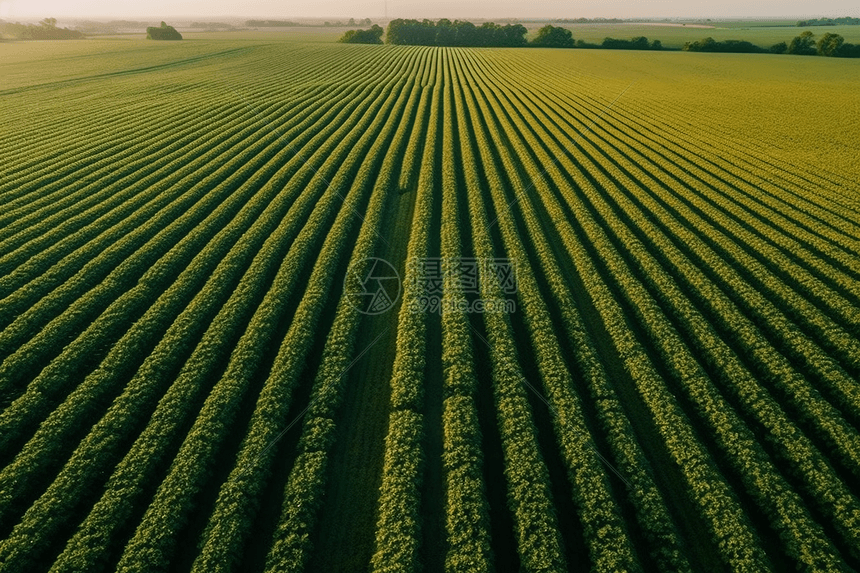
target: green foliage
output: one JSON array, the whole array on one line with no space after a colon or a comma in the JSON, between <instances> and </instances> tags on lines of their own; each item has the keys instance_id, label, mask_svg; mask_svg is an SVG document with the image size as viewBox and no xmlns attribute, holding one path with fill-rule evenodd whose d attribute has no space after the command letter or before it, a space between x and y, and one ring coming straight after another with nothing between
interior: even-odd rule
<instances>
[{"instance_id":1,"label":"green foliage","mask_svg":"<svg viewBox=\"0 0 860 573\"><path fill-rule=\"evenodd\" d=\"M605 49L619 49L642 50L652 49L646 37L638 37L630 40L621 40L610 38L605 38L600 46Z\"/></svg>"},{"instance_id":2,"label":"green foliage","mask_svg":"<svg viewBox=\"0 0 860 573\"><path fill-rule=\"evenodd\" d=\"M342 43L377 44L381 44L383 43L381 39L384 31L379 25L373 25L370 29L364 30L350 30L344 33L344 34L338 41Z\"/></svg>"},{"instance_id":3,"label":"green foliage","mask_svg":"<svg viewBox=\"0 0 860 573\"><path fill-rule=\"evenodd\" d=\"M491 22L485 22L479 26L467 21L441 19L435 24L429 20L396 19L389 22L386 35L386 43L400 45L493 47L514 47L526 45L525 35L528 29L519 24L498 25Z\"/></svg>"},{"instance_id":4,"label":"green foliage","mask_svg":"<svg viewBox=\"0 0 860 573\"><path fill-rule=\"evenodd\" d=\"M815 55L817 51L815 46L814 35L811 31L805 31L794 38L790 43L786 51L787 54L798 55Z\"/></svg>"},{"instance_id":5,"label":"green foliage","mask_svg":"<svg viewBox=\"0 0 860 573\"><path fill-rule=\"evenodd\" d=\"M844 38L840 35L828 32L821 37L816 44L817 51L818 55L829 56L837 55L840 51L844 42Z\"/></svg>"},{"instance_id":6,"label":"green foliage","mask_svg":"<svg viewBox=\"0 0 860 573\"><path fill-rule=\"evenodd\" d=\"M683 51L702 52L741 53L763 53L768 51L747 41L732 40L716 41L712 37L708 37L698 41L684 43Z\"/></svg>"},{"instance_id":7,"label":"green foliage","mask_svg":"<svg viewBox=\"0 0 860 573\"><path fill-rule=\"evenodd\" d=\"M499 313L488 313L483 316L486 330L491 360L494 404L504 458L509 507L514 519L516 540L522 565L527 570L564 571L566 567L546 466L538 446L536 432L525 387L522 383L524 376L518 361L509 318ZM488 163L490 150L488 137L479 123L475 133L477 150L470 145L462 146L463 159L468 196L468 210L475 252L478 257L486 258L494 256L485 207L481 197L482 182L475 166ZM468 133L470 129L467 118L480 117L466 70L467 62L459 54L453 58L452 71L458 128L461 133ZM498 282L482 273L479 277L481 296L486 299L499 299L501 294ZM491 172L494 180L499 176Z\"/></svg>"},{"instance_id":8,"label":"green foliage","mask_svg":"<svg viewBox=\"0 0 860 573\"><path fill-rule=\"evenodd\" d=\"M570 48L575 46L571 31L565 28L553 26L548 24L539 29L534 39L529 44L536 47Z\"/></svg>"},{"instance_id":9,"label":"green foliage","mask_svg":"<svg viewBox=\"0 0 860 573\"><path fill-rule=\"evenodd\" d=\"M80 31L56 27L57 20L54 18L45 18L37 25L6 22L0 20L0 38L4 39L23 40L59 40L84 39L84 34Z\"/></svg>"},{"instance_id":10,"label":"green foliage","mask_svg":"<svg viewBox=\"0 0 860 573\"><path fill-rule=\"evenodd\" d=\"M176 29L162 21L159 27L147 27L146 31L147 33L146 38L152 40L166 40L170 41L175 40L182 40L182 36Z\"/></svg>"},{"instance_id":11,"label":"green foliage","mask_svg":"<svg viewBox=\"0 0 860 573\"><path fill-rule=\"evenodd\" d=\"M378 509L375 550L371 563L372 571L416 571L419 566L419 549L421 542L421 486L423 482L423 458L422 443L424 423L422 411L425 376L426 334L427 314L415 311L415 304L426 294L415 266L407 263L403 284L403 295L398 316L397 347L390 384L391 388L389 424L386 437ZM423 259L429 256L430 224L433 214L432 196L437 175L435 171L438 141L439 110L441 102L441 52L430 56L437 75L429 105L431 110L427 130L427 139L419 171L414 213L406 256L408 262ZM393 149L398 149L407 132L401 130ZM418 92L417 84L413 89L413 99ZM427 91L421 90L422 97Z\"/></svg>"},{"instance_id":12,"label":"green foliage","mask_svg":"<svg viewBox=\"0 0 860 573\"><path fill-rule=\"evenodd\" d=\"M848 25L860 25L860 18L852 17L840 17L836 18L822 18L798 21L796 25L798 27L823 26Z\"/></svg>"},{"instance_id":13,"label":"green foliage","mask_svg":"<svg viewBox=\"0 0 860 573\"><path fill-rule=\"evenodd\" d=\"M356 339L356 333L361 316L345 293L339 301L334 323L325 343L321 365L316 375L299 445L300 456L292 470L286 487L281 515L266 562L267 571L300 570L307 561L311 548L307 534L314 526L327 478L325 468L331 448L331 442L322 442L315 436L318 420L335 417L343 394L344 374L350 367ZM370 152L358 155L363 159L352 190L373 187L372 195L351 259L352 276L363 276L379 236L377 230L388 193L396 176L394 161L396 153L388 154L380 166L379 159L394 137L396 149L405 143L405 133L401 130L395 135L398 120L408 102L414 106L416 91L410 88L415 78L415 54L409 58L409 72L392 80L374 104L386 111L373 118L372 129L360 133L360 144ZM355 218L350 208L341 212L344 225ZM315 471L308 474L303 464L305 459L314 459ZM381 174L381 181L373 186L372 177Z\"/></svg>"},{"instance_id":14,"label":"green foliage","mask_svg":"<svg viewBox=\"0 0 860 573\"><path fill-rule=\"evenodd\" d=\"M442 314L442 363L444 379L443 426L444 435L443 452L443 465L445 474L446 528L449 546L445 559L446 569L471 573L487 573L492 570L488 509L483 476L483 458L481 432L475 400L478 388L469 319L456 303L466 300L456 277L449 275L443 283L443 302L455 310ZM453 96L449 90L444 90L442 100L442 189L456 189L455 153L458 149L453 135L456 127ZM463 256L460 223L461 208L456 193L444 193L442 200L441 227L441 255L452 260ZM451 82L451 69L447 53L442 77L445 84Z\"/></svg>"},{"instance_id":15,"label":"green foliage","mask_svg":"<svg viewBox=\"0 0 860 573\"><path fill-rule=\"evenodd\" d=\"M860 44L842 43L838 48L832 55L839 57L856 58L860 57Z\"/></svg>"}]
</instances>

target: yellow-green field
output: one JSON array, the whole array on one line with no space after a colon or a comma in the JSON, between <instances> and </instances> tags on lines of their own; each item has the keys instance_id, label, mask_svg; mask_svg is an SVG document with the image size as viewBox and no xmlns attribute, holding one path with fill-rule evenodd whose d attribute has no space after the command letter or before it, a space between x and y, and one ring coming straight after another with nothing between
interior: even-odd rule
<instances>
[{"instance_id":1,"label":"yellow-green field","mask_svg":"<svg viewBox=\"0 0 860 573\"><path fill-rule=\"evenodd\" d=\"M639 36L644 36L651 40L660 40L664 47L679 49L687 42L692 42L710 37L718 41L731 40L747 41L765 48L780 42L790 43L793 38L806 30L810 30L818 37L827 33L835 33L844 37L846 42L855 44L860 43L860 26L852 25L799 27L793 26L765 26L735 22L715 22L711 24L685 25L662 25L658 23L602 24L557 24L571 30L574 39L599 44L606 37L628 39ZM528 25L530 30L538 29L541 25Z\"/></svg>"},{"instance_id":2,"label":"yellow-green field","mask_svg":"<svg viewBox=\"0 0 860 573\"><path fill-rule=\"evenodd\" d=\"M474 572L847 570L860 568L860 109L860 61L820 57L594 50L484 49L345 45L274 31L190 35L182 42L161 44L128 37L0 45L0 567L3 572L60 571Z\"/></svg>"}]
</instances>

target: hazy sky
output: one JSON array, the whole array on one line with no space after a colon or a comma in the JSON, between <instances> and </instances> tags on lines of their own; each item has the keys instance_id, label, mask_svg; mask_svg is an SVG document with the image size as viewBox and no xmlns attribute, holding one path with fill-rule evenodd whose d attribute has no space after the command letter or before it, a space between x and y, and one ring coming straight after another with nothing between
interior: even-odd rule
<instances>
[{"instance_id":1,"label":"hazy sky","mask_svg":"<svg viewBox=\"0 0 860 573\"><path fill-rule=\"evenodd\" d=\"M557 18L584 17L765 17L860 16L860 6L856 0L823 0L815 2L796 0L729 0L717 2L702 0L546 0L531 1L498 0L388 0L388 17L437 18L443 17L456 18L550 17ZM40 19L44 17L119 18L161 19L180 16L214 18L219 16L296 18L301 17L383 17L386 0L89 0L0 0L0 18L11 20Z\"/></svg>"}]
</instances>

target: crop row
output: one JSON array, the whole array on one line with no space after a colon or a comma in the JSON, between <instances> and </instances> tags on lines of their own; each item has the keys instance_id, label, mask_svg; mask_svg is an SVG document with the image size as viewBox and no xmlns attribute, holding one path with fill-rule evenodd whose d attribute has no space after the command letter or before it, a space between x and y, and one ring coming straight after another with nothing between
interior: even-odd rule
<instances>
[{"instance_id":1,"label":"crop row","mask_svg":"<svg viewBox=\"0 0 860 573\"><path fill-rule=\"evenodd\" d=\"M737 420L732 423L735 429L731 431L732 438L725 442L723 447L732 448L729 459L738 464L745 471L749 471L749 465L757 456L759 460L767 459L755 443L750 432ZM834 566L839 561L831 561L835 552L832 548L828 549L828 543L823 537L817 525L807 525L805 529L799 529L795 530L795 546L791 548L790 554L797 556L803 555L810 559L820 559L824 556L831 556L830 566ZM776 509L766 509L767 512L784 511L793 505L795 509L791 512L780 517L782 521L775 526L779 529L792 529L799 528L803 520L798 517L806 512L796 497L791 503L787 501L793 493L781 494L781 499L771 507ZM660 283L654 290L662 296L667 303L682 304L685 299L669 281L660 279L661 271L658 266L651 264L642 273L648 281L656 280ZM762 490L772 492L777 491L781 488L786 491L788 486L784 483L774 491L774 479L779 480L779 472L772 466L768 467L765 461L765 466L762 470L756 471L754 475L763 476L770 480L770 485ZM706 385L699 390L694 398L699 403L706 403L720 395L713 388ZM697 387L692 382L692 373L697 369L690 365L685 368L674 368L675 372L688 372L682 387L692 391ZM629 238L624 241L623 248L625 252L629 252L637 256L644 251L640 245L636 244L635 239ZM745 434L745 447L752 452L759 452L752 457L742 455L738 444L732 441ZM600 182L602 189L606 192L611 192L614 183L600 180L600 173L593 172L593 176ZM651 331L661 333L660 337L671 339L671 327L662 326ZM730 408L724 405L707 407L705 412L731 412ZM724 348L722 358L713 357L713 363L723 363L727 360L731 361L731 353ZM598 211L611 218L612 214L601 208L603 201L599 198L591 201ZM625 229L622 223L616 222L609 225L615 233L620 233L623 238ZM644 295L640 295L631 301L639 309L646 308ZM677 341L673 343L672 359L677 361L684 354L677 352L681 347ZM644 320L655 321L659 324L660 316L657 312L644 316ZM578 221L588 221L588 217L584 211L574 211ZM829 478L830 487L835 487L834 491L842 491L841 484L836 480ZM806 545L807 549L799 549L806 544L813 543L812 539L816 539L820 549L814 551L810 549L813 545ZM600 257L612 268L612 264L616 259L605 254ZM675 310L673 315L689 318L689 311ZM639 228L648 229L647 221L643 218L636 222ZM718 431L727 431L724 421L722 426L718 424L714 426ZM617 277L628 276L628 272L618 270ZM851 498L843 492L840 504ZM592 237L592 243L599 247L601 241ZM702 330L702 324L692 332L694 336ZM807 566L822 566L821 561L815 564L807 562ZM550 122L542 121L539 125L554 125ZM582 182L583 188L590 189L586 182ZM819 530L817 537L809 532ZM792 459L793 464L797 464L802 460ZM820 482L822 475L818 474L815 478ZM664 359L670 359L667 351L664 355ZM699 374L699 380L704 382L705 378ZM747 483L754 483L751 476ZM519 132L524 134L525 130L521 127ZM762 494L756 494L759 499L763 498ZM841 522L850 525L850 518L848 522ZM586 162L585 167L591 171ZM557 134L555 137L564 137ZM544 142L550 139L543 138ZM700 280L695 284L701 284ZM734 376L739 375L736 371ZM649 232L649 236L654 234Z\"/></svg>"},{"instance_id":2,"label":"crop row","mask_svg":"<svg viewBox=\"0 0 860 573\"><path fill-rule=\"evenodd\" d=\"M440 101L442 86L441 81L435 81L428 104L430 112L422 154L410 235L407 247L405 272L397 327L396 348L391 379L390 409L378 506L375 552L371 561L372 570L377 572L418 571L421 524L421 491L423 480L423 397L425 378L427 316L422 312L415 312L414 306L425 294L419 268L410 262L428 258L434 193L436 189L436 163ZM416 82L414 98L419 91L417 126L413 123L404 161L408 161L415 134L423 132L422 101L426 101L427 88ZM433 62L425 69L433 69L441 80L440 53L427 56ZM402 128L397 135L405 139L409 132Z\"/></svg>"},{"instance_id":3,"label":"crop row","mask_svg":"<svg viewBox=\"0 0 860 573\"><path fill-rule=\"evenodd\" d=\"M553 502L548 471L539 447L535 425L523 382L525 378L517 358L517 351L509 318L501 313L489 313L484 316L492 373L494 402L504 457L509 506L514 519L515 537L522 566L528 570L561 571L565 569L564 549ZM482 198L483 192L482 175L476 167L485 161L486 143L482 137L477 152L472 148L471 136L481 137L480 126L473 126L471 120L475 116L470 87L466 84L455 54L451 62L457 128L460 135L463 172L468 198L468 208L475 257L491 260L495 255L487 213ZM479 276L481 297L488 300L501 300L501 288L495 277L482 272Z\"/></svg>"},{"instance_id":4,"label":"crop row","mask_svg":"<svg viewBox=\"0 0 860 573\"><path fill-rule=\"evenodd\" d=\"M483 455L476 397L478 387L469 318L460 308L459 303L466 300L456 275L449 273L443 277L443 304L454 311L443 313L441 321L442 334L443 402L443 465L445 474L447 551L445 562L447 570L468 573L485 573L492 570L488 510L483 473ZM442 64L442 170L441 257L448 260L457 260L464 255L460 229L461 211L455 167L457 152L450 60L451 55L446 50Z\"/></svg>"},{"instance_id":5,"label":"crop row","mask_svg":"<svg viewBox=\"0 0 860 573\"><path fill-rule=\"evenodd\" d=\"M503 111L481 93L485 87L482 77L472 69L472 61L465 59L463 77L473 87L478 108L471 111L481 120L476 124L486 126L489 137L478 136L479 145L483 144L482 159L506 253L516 262L517 294L531 341L534 355L550 407L553 412L558 445L565 458L591 558L597 570L636 569L637 563L632 544L627 536L604 469L593 445L578 396L572 392L573 382L563 359L546 306L542 299L535 277L508 205L517 197L529 190L530 184L519 177L516 157L524 153L516 141L501 130L496 120ZM488 140L496 142L495 148L505 173L510 191L507 197L500 173L492 171L493 160Z\"/></svg>"},{"instance_id":6,"label":"crop row","mask_svg":"<svg viewBox=\"0 0 860 573\"><path fill-rule=\"evenodd\" d=\"M276 213L288 208L300 193L303 183L312 177L314 165L310 163L300 174L303 162L292 150L282 149L272 164L283 165L273 177L267 169L257 172L250 181L250 188L255 188L260 181L267 181L259 193L243 209L242 213L196 256L191 264L170 287L168 299L163 294L157 303L148 309L146 315L115 344L96 374L77 390L80 395L76 406L72 400L53 413L51 420L44 429L50 431L25 450L50 458L63 441L61 432L79 426L82 418L68 418L71 408L86 410L100 401L95 398L112 387L111 381L115 381L132 367L138 355L127 348L139 348L172 321L174 314L160 310L162 303L173 307L180 304L198 288L200 279L206 277L214 264L221 262L221 256L215 255L232 245L259 214L275 198ZM4 445L23 432L20 413L16 423L5 423L26 405L35 419L39 419L39 411L45 411L45 401L53 389L62 384L72 366L69 360L86 353L88 337L83 337L80 342L72 344L31 383L31 393L25 394L30 402L18 402L4 412ZM332 109L315 125L299 125L292 135L300 136L292 143L302 145L329 137L340 123L327 120L348 115L352 109L341 110L341 103ZM121 310L154 287L151 280L142 280L136 286L112 303ZM312 193L310 198L298 201L291 220L282 220L282 233L290 228L293 235L298 231L296 225L307 211L307 205L317 198ZM155 279L162 275L160 269L176 264L171 255L181 243L146 273ZM116 319L114 311L97 319L89 329L105 329ZM17 464L32 471L38 466L31 455L19 454ZM271 233L259 231L249 238L252 244ZM234 259L231 266L241 271L240 259ZM268 215L274 221L280 221L283 217ZM278 187L289 181L285 188ZM246 250L248 244L240 244Z\"/></svg>"},{"instance_id":7,"label":"crop row","mask_svg":"<svg viewBox=\"0 0 860 573\"><path fill-rule=\"evenodd\" d=\"M364 96L340 111L311 142L315 151L309 161L293 153L294 161L286 163L289 170L268 182L269 192L283 191L284 203L308 187L265 243L236 289L214 319L167 394L162 398L149 424L109 480L107 490L66 550L67 559L61 558L57 564L96 563L105 558L100 555L111 535L127 518L130 502L141 493L147 478L165 459L175 439L170 437L189 415L208 385L205 381L222 359L222 353L230 349L243 330L246 348L256 349L261 336L268 334L265 325L289 299L286 295L312 250L314 242L309 240L327 219L327 215L340 201L329 188L327 179L337 173L348 153L353 139L365 133L360 121L346 121L356 109L367 109L375 98L387 97L383 85L373 89L365 88ZM123 432L129 417L141 403L141 393L149 394L154 380L141 374L154 374L165 368L174 347L162 344L127 387L126 391L76 453L52 488L87 487L80 479L95 469L81 464L94 455L104 455L102 463L109 463L110 450L101 450L99 435L106 437L116 431ZM55 497L50 490L43 498L44 506L35 505L3 547L11 553L17 545L25 556L35 547L34 535L45 542L52 531L44 523L43 515L55 512L57 500L74 501ZM186 324L211 303L209 297L221 286L210 281L209 286L195 299L197 303L178 324ZM253 339L245 330L254 306L263 298L257 313L263 332ZM266 269L282 259L281 270L266 298L261 296L268 283L260 278L273 273ZM242 260L234 258L223 266L223 272L229 272ZM185 330L181 329L163 340L175 344ZM243 366L247 350L232 361ZM294 245L285 258L281 252L291 241ZM329 198L318 205L319 197L327 191ZM307 215L316 203L317 209L309 220ZM240 245L240 252L247 253L248 245ZM108 442L115 447L120 440L114 439ZM264 237L258 228L256 241ZM150 394L149 400L157 398L157 394ZM245 366L253 370L250 360ZM88 384L89 393L95 386ZM280 188L288 182L287 190Z\"/></svg>"},{"instance_id":8,"label":"crop row","mask_svg":"<svg viewBox=\"0 0 860 573\"><path fill-rule=\"evenodd\" d=\"M522 191L524 183L517 176L512 180L519 183L521 191L517 196L517 209L524 219L527 231L525 235L533 246L545 279L563 317L563 327L572 343L578 369L583 377L588 381L591 394L597 405L602 427L609 429L609 445L627 475L628 494L637 510L640 525L654 543L651 556L665 569L689 570L689 565L681 553L679 543L665 505L648 471L643 453L634 439L630 423L623 411L600 363L593 344L588 335L552 249L534 212L528 194ZM481 70L477 85L484 87L495 117L485 119L485 124L504 120L506 115L499 104L511 112L516 106L504 104L497 91L506 91L488 70ZM507 142L515 152L525 153L518 138L509 137ZM504 208L500 212L500 220L509 217ZM474 61L475 68L481 69L481 61ZM507 134L520 133L508 129ZM525 127L521 124L516 126L517 130Z\"/></svg>"},{"instance_id":9,"label":"crop row","mask_svg":"<svg viewBox=\"0 0 860 573\"><path fill-rule=\"evenodd\" d=\"M302 422L302 432L297 450L297 457L287 480L280 518L266 562L266 571L302 570L308 558L311 547L310 533L315 525L327 478L327 467L335 436L337 412L340 405L346 376L355 359L356 332L362 316L350 298L350 293L361 292L363 286L358 279L366 276L373 261L370 257L379 239L380 222L390 193L398 174L395 162L406 142L406 132L398 125L407 105L414 106L417 102L416 78L428 57L427 50L414 50L409 53L410 68L401 82L391 93L388 104L394 106L391 116L377 118L387 121L380 136L367 153L356 180L357 185L368 186L375 170L378 175L357 241L351 256L344 294L340 297L333 325L326 338L320 366L316 373L307 409ZM361 350L359 357L376 343L378 337Z\"/></svg>"}]
</instances>

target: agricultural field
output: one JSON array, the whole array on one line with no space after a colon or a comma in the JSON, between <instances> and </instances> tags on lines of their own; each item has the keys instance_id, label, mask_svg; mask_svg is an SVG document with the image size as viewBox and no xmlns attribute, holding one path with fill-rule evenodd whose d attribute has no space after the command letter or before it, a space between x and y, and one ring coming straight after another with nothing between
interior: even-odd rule
<instances>
[{"instance_id":1,"label":"agricultural field","mask_svg":"<svg viewBox=\"0 0 860 573\"><path fill-rule=\"evenodd\" d=\"M738 21L722 22L716 21L683 24L651 22L633 23L597 23L557 24L570 30L574 39L599 44L605 38L628 39L639 36L644 36L651 40L660 40L664 48L673 49L681 49L686 42L694 42L710 37L717 41L733 40L746 41L765 48L780 42L790 43L793 38L806 30L812 31L817 39L828 32L839 34L849 43L860 44L860 26L852 25L796 27L796 22L778 24ZM543 24L528 24L528 28L533 35Z\"/></svg>"},{"instance_id":2,"label":"agricultural field","mask_svg":"<svg viewBox=\"0 0 860 573\"><path fill-rule=\"evenodd\" d=\"M60 571L453 571L840 571L860 568L860 381L860 61L790 56L589 50L424 48L285 41L271 33L231 40L227 34L166 45L131 39L2 45L0 84L0 566L3 572Z\"/></svg>"}]
</instances>

